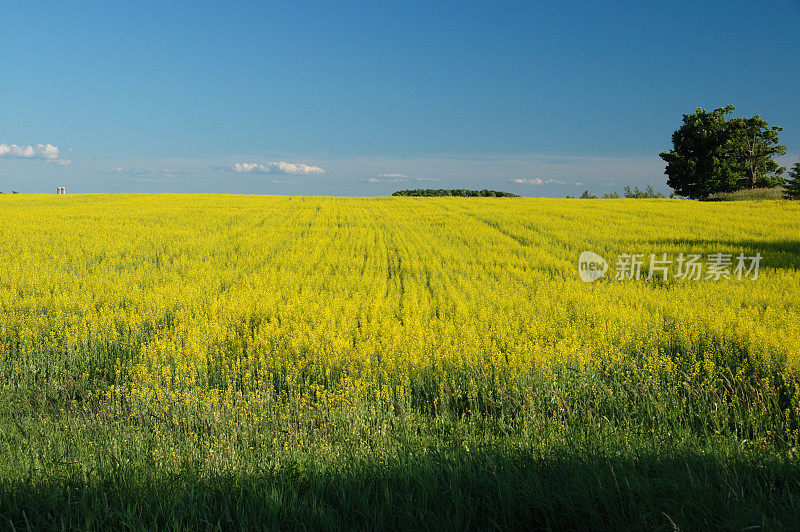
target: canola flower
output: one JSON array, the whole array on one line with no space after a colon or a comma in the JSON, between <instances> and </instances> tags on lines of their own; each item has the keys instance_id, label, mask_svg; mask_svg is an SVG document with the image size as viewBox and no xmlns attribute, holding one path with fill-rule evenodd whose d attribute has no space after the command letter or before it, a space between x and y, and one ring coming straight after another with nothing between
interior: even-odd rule
<instances>
[{"instance_id":1,"label":"canola flower","mask_svg":"<svg viewBox=\"0 0 800 532\"><path fill-rule=\"evenodd\" d=\"M85 393L60 408L89 412L102 422L155 420L201 446L209 426L271 426L269 445L301 450L329 412L356 412L364 419L414 413L468 420L477 415L514 417L541 396L542 378L551 382L553 415L573 412L560 367L579 373L635 367L659 383L702 376L709 383L726 375L756 374L760 380L793 375L800 367L800 243L800 207L788 202L741 202L734 205L668 200L600 200L425 198L312 198L244 196L24 196L0 198L0 379L6 388L78 381L88 383ZM584 249L609 257L624 253L762 253L759 279L600 281L588 285L577 277L577 258ZM787 421L782 438L797 441L798 396L791 396L783 407ZM211 445L203 461L224 467L231 454ZM153 461L178 460L173 442L154 449ZM591 396L612 389L599 380L576 392ZM372 428L353 426L353 434L369 440ZM264 443L256 438L241 445L252 451ZM743 414L760 423L757 407ZM623 376L631 388L641 377ZM162 442L178 436L157 432Z\"/></svg>"}]
</instances>

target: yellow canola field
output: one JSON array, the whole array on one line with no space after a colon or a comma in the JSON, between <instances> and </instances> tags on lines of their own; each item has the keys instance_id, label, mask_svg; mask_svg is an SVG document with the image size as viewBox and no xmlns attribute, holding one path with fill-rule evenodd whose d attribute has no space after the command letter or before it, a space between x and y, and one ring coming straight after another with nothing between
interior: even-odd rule
<instances>
[{"instance_id":1,"label":"yellow canola field","mask_svg":"<svg viewBox=\"0 0 800 532\"><path fill-rule=\"evenodd\" d=\"M106 384L103 394L122 390L132 398L208 401L223 395L315 394L405 393L421 375L439 376L442 382L457 378L475 394L488 377L509 387L523 386L523 375L560 363L577 368L633 360L669 371L676 367L709 371L721 366L765 370L800 369L800 205L789 202L704 203L675 200L591 200L508 198L346 198L186 195L107 195L39 196L0 196L0 372L5 383L83 376ZM731 254L734 268L738 254L762 256L757 278L680 280L671 273L667 280L646 279L650 254L675 258L680 254ZM606 278L587 284L578 278L578 256L588 249L609 262ZM642 279L615 280L615 263L620 254L643 254Z\"/></svg>"}]
</instances>

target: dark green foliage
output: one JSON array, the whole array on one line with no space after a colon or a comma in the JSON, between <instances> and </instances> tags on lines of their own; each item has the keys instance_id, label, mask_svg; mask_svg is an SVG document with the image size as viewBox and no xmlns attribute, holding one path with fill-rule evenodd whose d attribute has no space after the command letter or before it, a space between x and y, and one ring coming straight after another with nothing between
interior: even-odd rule
<instances>
[{"instance_id":1,"label":"dark green foliage","mask_svg":"<svg viewBox=\"0 0 800 532\"><path fill-rule=\"evenodd\" d=\"M692 115L683 115L683 125L672 134L673 151L658 154L667 164L665 171L668 177L667 184L679 194L692 198L702 198L716 192L727 192L736 190L738 178L727 146L729 141L730 133L725 115L733 111L734 106L728 106L708 112L699 107Z\"/></svg>"},{"instance_id":2,"label":"dark green foliage","mask_svg":"<svg viewBox=\"0 0 800 532\"><path fill-rule=\"evenodd\" d=\"M624 197L631 199L642 199L665 198L664 194L655 192L651 185L647 185L646 190L641 190L637 187L632 188L631 190L630 186L624 186Z\"/></svg>"},{"instance_id":3,"label":"dark green foliage","mask_svg":"<svg viewBox=\"0 0 800 532\"><path fill-rule=\"evenodd\" d=\"M787 181L784 194L786 199L800 200L800 161L797 161L792 167L789 173L790 178Z\"/></svg>"},{"instance_id":4,"label":"dark green foliage","mask_svg":"<svg viewBox=\"0 0 800 532\"><path fill-rule=\"evenodd\" d=\"M772 158L785 152L785 146L779 145L778 133L782 128L775 126L770 128L758 115L750 118L740 117L729 120L725 117L735 109L732 104L709 112L698 107L692 115L683 115L683 125L672 134L673 150L658 155L667 163L665 173L668 177L667 183L679 195L695 199L707 197L711 194L765 186L778 186L784 183L779 174L783 171Z\"/></svg>"},{"instance_id":5,"label":"dark green foliage","mask_svg":"<svg viewBox=\"0 0 800 532\"><path fill-rule=\"evenodd\" d=\"M737 168L737 172L741 175L738 188L774 187L781 186L786 182L780 175L786 170L772 158L786 153L786 147L779 144L778 132L783 129L778 126L769 127L766 121L756 115L750 118L738 117L730 121L729 126L731 130L732 155Z\"/></svg>"},{"instance_id":6,"label":"dark green foliage","mask_svg":"<svg viewBox=\"0 0 800 532\"><path fill-rule=\"evenodd\" d=\"M488 189L479 190L456 189L414 189L410 190L402 190L394 192L391 196L437 197L442 196L465 197L519 197L515 194L501 191L487 190Z\"/></svg>"},{"instance_id":7,"label":"dark green foliage","mask_svg":"<svg viewBox=\"0 0 800 532\"><path fill-rule=\"evenodd\" d=\"M637 187L632 188L629 186L624 186L624 198L633 199L644 199L665 198L664 194L655 192L651 185L649 185L643 190L641 190ZM623 197L615 191L610 193L605 193L602 195L602 199L620 199ZM578 199L597 199L597 196L590 194L587 189Z\"/></svg>"}]
</instances>

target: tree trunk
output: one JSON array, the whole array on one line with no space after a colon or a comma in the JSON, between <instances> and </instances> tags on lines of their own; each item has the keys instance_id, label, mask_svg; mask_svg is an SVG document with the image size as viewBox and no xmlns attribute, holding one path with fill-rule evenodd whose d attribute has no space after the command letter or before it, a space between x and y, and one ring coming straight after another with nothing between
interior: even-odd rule
<instances>
[{"instance_id":1,"label":"tree trunk","mask_svg":"<svg viewBox=\"0 0 800 532\"><path fill-rule=\"evenodd\" d=\"M748 167L750 182L750 188L752 189L756 188L757 176L757 167L758 165L756 149L757 145L757 139L755 133L753 139L753 144L749 148L748 152L749 158L749 163Z\"/></svg>"}]
</instances>

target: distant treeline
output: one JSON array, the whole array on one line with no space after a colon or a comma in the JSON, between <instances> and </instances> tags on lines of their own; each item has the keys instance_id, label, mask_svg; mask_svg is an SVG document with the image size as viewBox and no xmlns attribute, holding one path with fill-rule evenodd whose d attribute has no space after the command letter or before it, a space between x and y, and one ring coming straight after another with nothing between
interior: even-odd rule
<instances>
[{"instance_id":1,"label":"distant treeline","mask_svg":"<svg viewBox=\"0 0 800 532\"><path fill-rule=\"evenodd\" d=\"M453 189L413 189L411 190L402 190L394 192L391 196L406 196L429 197L444 196L467 197L518 197L517 195L509 192L489 190L485 189L481 190Z\"/></svg>"},{"instance_id":2,"label":"distant treeline","mask_svg":"<svg viewBox=\"0 0 800 532\"><path fill-rule=\"evenodd\" d=\"M628 186L624 186L624 196L620 196L617 192L606 193L602 195L602 199L618 199L622 197L636 199L642 199L665 198L664 194L657 192L655 192L651 185L648 185L645 190L640 190L637 186L632 189ZM578 199L599 199L596 195L591 195L587 189ZM572 198L571 196L567 196L567 198ZM674 198L674 195L669 196Z\"/></svg>"}]
</instances>

